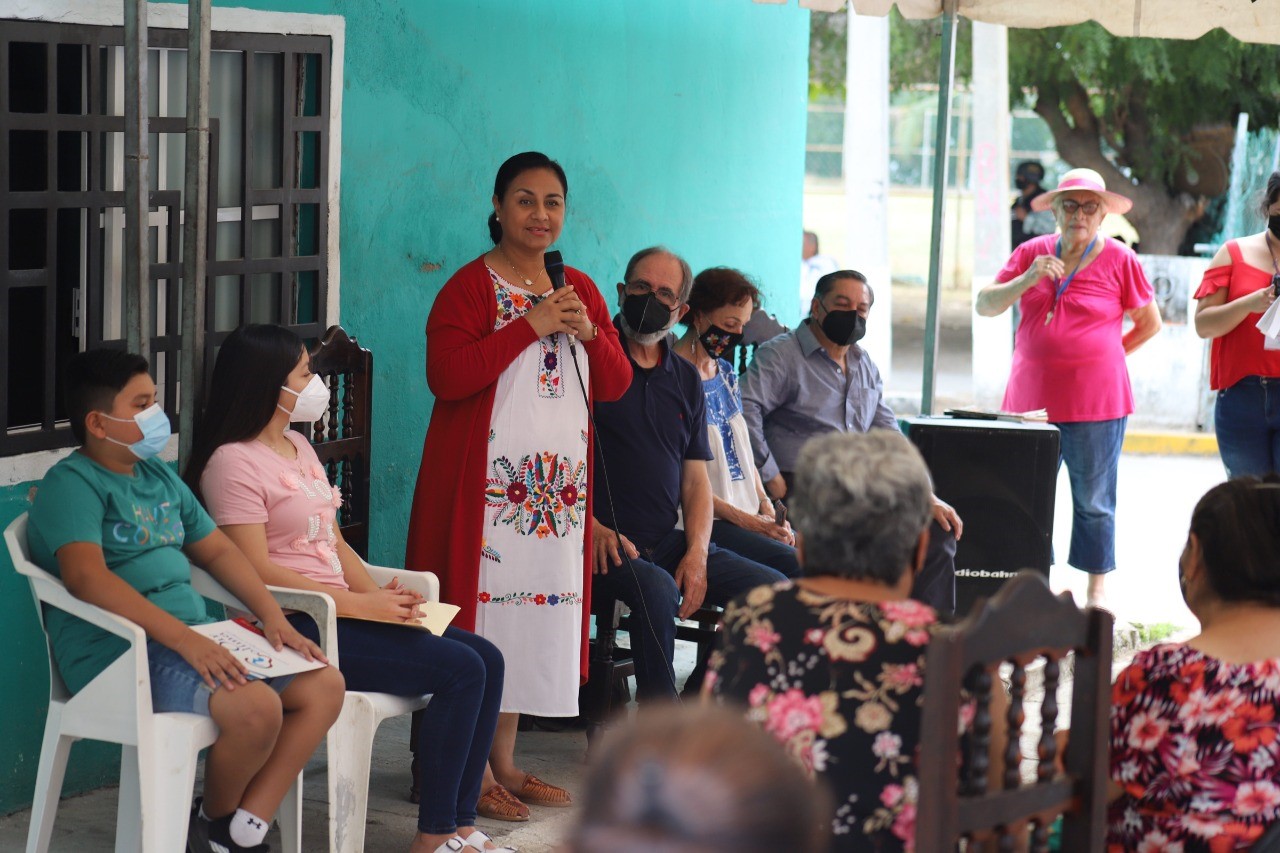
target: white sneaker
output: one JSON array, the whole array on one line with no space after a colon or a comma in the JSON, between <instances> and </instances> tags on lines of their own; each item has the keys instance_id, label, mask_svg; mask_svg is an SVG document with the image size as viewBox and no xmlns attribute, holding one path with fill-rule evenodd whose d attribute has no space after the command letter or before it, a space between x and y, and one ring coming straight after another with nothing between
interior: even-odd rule
<instances>
[{"instance_id":1,"label":"white sneaker","mask_svg":"<svg viewBox=\"0 0 1280 853\"><path fill-rule=\"evenodd\" d=\"M502 846L486 847L486 843L494 842L492 838L480 830L476 829L464 841L467 847L477 850L487 851L487 853L518 853L517 848Z\"/></svg>"}]
</instances>

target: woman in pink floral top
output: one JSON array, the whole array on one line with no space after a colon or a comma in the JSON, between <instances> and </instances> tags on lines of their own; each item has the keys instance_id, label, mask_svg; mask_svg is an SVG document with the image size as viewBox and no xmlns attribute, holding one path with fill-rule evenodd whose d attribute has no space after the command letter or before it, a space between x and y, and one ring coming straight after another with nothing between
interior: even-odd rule
<instances>
[{"instance_id":1,"label":"woman in pink floral top","mask_svg":"<svg viewBox=\"0 0 1280 853\"><path fill-rule=\"evenodd\" d=\"M1280 555L1280 478L1273 474L1262 480L1238 477L1207 492L1193 512L1189 537L1180 561L1179 579L1187 604L1201 623L1201 633L1184 644L1160 645L1138 654L1113 684L1111 726L1111 778L1120 791L1109 812L1108 851L1224 852L1249 850L1270 824L1280 819Z\"/></svg>"},{"instance_id":2,"label":"woman in pink floral top","mask_svg":"<svg viewBox=\"0 0 1280 853\"><path fill-rule=\"evenodd\" d=\"M745 704L747 716L771 732L810 775L828 786L835 800L832 851L910 851L913 846L917 788L917 755L925 653L936 617L931 608L906 598L925 555L932 502L930 479L920 455L899 433L876 431L864 434L835 434L812 440L800 454L791 506L804 578L755 589L726 608L720 646L713 655L706 689L715 697Z\"/></svg>"}]
</instances>

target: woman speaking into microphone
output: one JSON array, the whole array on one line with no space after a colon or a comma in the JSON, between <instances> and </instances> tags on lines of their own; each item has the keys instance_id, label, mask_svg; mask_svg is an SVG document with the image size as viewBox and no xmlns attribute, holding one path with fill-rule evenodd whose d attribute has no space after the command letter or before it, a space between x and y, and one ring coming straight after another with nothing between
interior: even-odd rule
<instances>
[{"instance_id":1,"label":"woman speaking into microphone","mask_svg":"<svg viewBox=\"0 0 1280 853\"><path fill-rule=\"evenodd\" d=\"M435 403L426 435L408 533L406 567L438 573L442 600L462 607L455 623L492 641L505 656L505 694L489 763L497 783L489 782L481 798L480 813L493 819L526 820L527 805L568 806L569 793L518 769L513 760L519 713L553 717L576 717L578 689L585 671L590 567L584 545L591 542L592 440L586 399L614 401L630 386L631 371L598 288L586 274L565 266L563 287L554 288L543 258L560 236L569 192L562 166L539 152L524 152L503 162L495 178L489 229L494 248L454 272L434 302L426 326L426 375Z\"/></svg>"},{"instance_id":2,"label":"woman speaking into microphone","mask_svg":"<svg viewBox=\"0 0 1280 853\"><path fill-rule=\"evenodd\" d=\"M1065 173L1057 188L1037 196L1030 204L1035 212L1052 209L1061 233L1035 237L1019 245L996 276L996 282L977 293L976 310L981 316L997 316L1017 302L1021 311L1003 407L1011 411L1047 410L1048 419L1060 430L1060 458L1067 466L1072 491L1073 519L1068 565L1088 573L1087 597L1089 605L1105 605L1104 577L1115 568L1115 514L1119 460L1128 415L1135 409L1125 358L1160 330L1161 320L1151 287L1135 254L1125 245L1098 233L1107 212L1123 214L1133 207L1129 198L1108 189L1095 170L1080 168ZM1123 330L1126 316L1133 322L1128 331Z\"/></svg>"}]
</instances>

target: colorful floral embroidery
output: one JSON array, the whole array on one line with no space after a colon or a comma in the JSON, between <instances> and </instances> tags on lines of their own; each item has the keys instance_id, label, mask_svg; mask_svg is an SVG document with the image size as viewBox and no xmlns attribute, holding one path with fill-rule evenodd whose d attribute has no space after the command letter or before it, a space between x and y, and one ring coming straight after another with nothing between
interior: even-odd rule
<instances>
[{"instance_id":1,"label":"colorful floral embroidery","mask_svg":"<svg viewBox=\"0 0 1280 853\"><path fill-rule=\"evenodd\" d=\"M580 437L584 444L589 443L589 436L587 430L580 430Z\"/></svg>"},{"instance_id":2,"label":"colorful floral embroidery","mask_svg":"<svg viewBox=\"0 0 1280 853\"><path fill-rule=\"evenodd\" d=\"M495 440L496 436L496 430L490 429L488 436L488 442L491 443Z\"/></svg>"},{"instance_id":3,"label":"colorful floral embroidery","mask_svg":"<svg viewBox=\"0 0 1280 853\"><path fill-rule=\"evenodd\" d=\"M497 312L494 329L496 331L525 315L537 302L536 298L530 294L509 286L501 280L493 270L489 270L497 304Z\"/></svg>"},{"instance_id":4,"label":"colorful floral embroidery","mask_svg":"<svg viewBox=\"0 0 1280 853\"><path fill-rule=\"evenodd\" d=\"M495 563L501 563L501 556L498 551L488 544L486 540L482 539L481 555L483 559L487 559Z\"/></svg>"},{"instance_id":5,"label":"colorful floral embroidery","mask_svg":"<svg viewBox=\"0 0 1280 853\"><path fill-rule=\"evenodd\" d=\"M521 535L535 535L541 538L564 536L573 528L582 526L587 493L585 461L574 462L549 452L523 456L519 462L514 464L504 456L492 461L492 475L486 482L485 499L488 506L494 510L492 523L496 526L500 522L514 527Z\"/></svg>"},{"instance_id":6,"label":"colorful floral embroidery","mask_svg":"<svg viewBox=\"0 0 1280 853\"><path fill-rule=\"evenodd\" d=\"M540 340L540 356L538 374L538 393L541 398L558 398L563 396L563 390L561 364L561 336L557 334Z\"/></svg>"},{"instance_id":7,"label":"colorful floral embroidery","mask_svg":"<svg viewBox=\"0 0 1280 853\"><path fill-rule=\"evenodd\" d=\"M497 596L483 591L478 593L478 600L479 604L508 605L515 605L519 606L529 604L537 606L582 605L582 599L580 593L572 592L548 593L515 592Z\"/></svg>"}]
</instances>

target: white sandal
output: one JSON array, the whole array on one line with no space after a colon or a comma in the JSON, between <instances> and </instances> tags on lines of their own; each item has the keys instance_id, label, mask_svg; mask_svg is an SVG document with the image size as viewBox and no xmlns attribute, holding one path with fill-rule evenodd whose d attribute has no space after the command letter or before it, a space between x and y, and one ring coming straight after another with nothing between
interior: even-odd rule
<instances>
[{"instance_id":1,"label":"white sandal","mask_svg":"<svg viewBox=\"0 0 1280 853\"><path fill-rule=\"evenodd\" d=\"M486 842L493 842L492 838L482 831L477 829L472 832L467 838L463 840L466 846L476 850L486 851L486 853L518 853L517 848L502 846L497 846L493 848L488 848L485 846Z\"/></svg>"},{"instance_id":2,"label":"white sandal","mask_svg":"<svg viewBox=\"0 0 1280 853\"><path fill-rule=\"evenodd\" d=\"M468 842L463 839L459 836L455 835L436 848L435 853L459 853L469 847Z\"/></svg>"}]
</instances>

